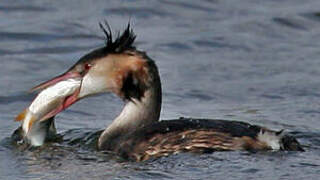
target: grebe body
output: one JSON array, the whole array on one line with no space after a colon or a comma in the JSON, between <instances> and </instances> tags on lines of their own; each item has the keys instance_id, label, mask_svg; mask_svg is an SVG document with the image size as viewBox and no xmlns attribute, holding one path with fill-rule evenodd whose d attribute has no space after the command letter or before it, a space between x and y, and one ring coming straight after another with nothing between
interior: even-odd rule
<instances>
[{"instance_id":1,"label":"grebe body","mask_svg":"<svg viewBox=\"0 0 320 180\"><path fill-rule=\"evenodd\" d=\"M175 120L169 120L157 122L145 127L140 128L131 132L115 134L112 136L101 145L99 149L115 152L123 158L135 161L143 161L152 158L156 158L182 152L204 153L208 153L216 151L221 151L244 150L250 151L273 150L303 151L300 145L294 137L285 134L282 130L277 132L258 126L249 124L244 122L208 119L201 119L182 118Z\"/></svg>"}]
</instances>

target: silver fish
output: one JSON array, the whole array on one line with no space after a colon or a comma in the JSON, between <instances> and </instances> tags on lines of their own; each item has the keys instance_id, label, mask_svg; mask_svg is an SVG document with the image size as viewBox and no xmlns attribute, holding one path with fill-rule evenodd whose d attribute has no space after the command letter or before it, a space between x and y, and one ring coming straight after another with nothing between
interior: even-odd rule
<instances>
[{"instance_id":1,"label":"silver fish","mask_svg":"<svg viewBox=\"0 0 320 180\"><path fill-rule=\"evenodd\" d=\"M63 110L68 106L74 102L74 98L78 95L80 87L81 80L76 78L74 79L67 79L47 87L39 93L28 108L27 108L18 115L15 120L18 121L22 121L22 127L24 134L25 138L28 140L31 145L35 146L39 146L43 144L46 135L45 129L41 126L41 122L42 122L52 117Z\"/></svg>"}]
</instances>

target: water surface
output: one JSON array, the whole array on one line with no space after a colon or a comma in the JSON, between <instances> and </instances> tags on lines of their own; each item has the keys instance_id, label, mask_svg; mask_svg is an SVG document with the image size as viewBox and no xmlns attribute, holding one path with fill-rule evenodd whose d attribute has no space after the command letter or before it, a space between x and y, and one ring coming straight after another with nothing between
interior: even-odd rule
<instances>
[{"instance_id":1,"label":"water surface","mask_svg":"<svg viewBox=\"0 0 320 180\"><path fill-rule=\"evenodd\" d=\"M1 19L0 24L0 56L1 60L0 81L0 179L8 180L23 179L186 179L317 179L320 173L320 77L320 2L309 0L282 0L256 1L248 0L166 1L126 1L49 1L31 0L26 2L20 1L0 2ZM306 152L261 152L257 153L239 152L218 152L211 154L196 155L192 154L180 154L140 163L124 162L113 156L99 153L85 143L86 138L94 136L94 133L103 128L121 111L122 103L117 97L110 95L102 95L81 101L56 117L58 130L65 137L63 142L48 145L40 149L23 151L11 144L9 138L11 134L20 124L13 122L14 117L32 101L34 94L26 94L28 89L66 70L83 55L93 49L103 45L103 34L97 24L106 19L116 32L125 28L128 21L132 22L137 38L136 45L156 61L161 74L163 90L163 107L160 119L174 119L181 117L218 118L243 121L265 126L275 129L285 129L295 135L306 148Z\"/></svg>"}]
</instances>

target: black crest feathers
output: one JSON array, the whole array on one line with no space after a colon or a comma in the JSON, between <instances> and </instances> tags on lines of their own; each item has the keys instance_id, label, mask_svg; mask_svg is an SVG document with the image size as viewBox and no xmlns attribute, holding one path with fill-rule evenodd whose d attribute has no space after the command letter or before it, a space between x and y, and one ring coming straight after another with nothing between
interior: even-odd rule
<instances>
[{"instance_id":1,"label":"black crest feathers","mask_svg":"<svg viewBox=\"0 0 320 180\"><path fill-rule=\"evenodd\" d=\"M127 27L123 33L119 33L117 38L113 41L113 37L111 28L107 21L106 21L103 23L105 24L99 23L100 28L101 28L105 35L105 45L104 50L108 52L109 53L121 53L127 50L131 50L136 48L133 45L136 36L133 31L131 27L130 29L130 21L127 26Z\"/></svg>"},{"instance_id":2,"label":"black crest feathers","mask_svg":"<svg viewBox=\"0 0 320 180\"><path fill-rule=\"evenodd\" d=\"M120 32L114 41L111 29L108 23L105 20L104 24L100 23L99 22L100 27L104 33L105 35L105 46L102 47L94 50L80 58L80 59L71 69L75 67L77 64L82 63L96 59L103 57L111 53L122 53L129 50L135 50L135 48L133 45L134 41L136 37L131 27L130 26L130 21L127 26L127 27L120 35Z\"/></svg>"}]
</instances>

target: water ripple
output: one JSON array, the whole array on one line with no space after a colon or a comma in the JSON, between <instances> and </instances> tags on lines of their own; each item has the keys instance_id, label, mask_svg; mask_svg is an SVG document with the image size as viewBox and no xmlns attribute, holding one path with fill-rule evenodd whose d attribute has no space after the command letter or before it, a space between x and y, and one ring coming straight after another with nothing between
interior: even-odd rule
<instances>
[{"instance_id":1,"label":"water ripple","mask_svg":"<svg viewBox=\"0 0 320 180\"><path fill-rule=\"evenodd\" d=\"M104 10L104 14L109 15L127 15L131 16L133 14L138 18L145 18L143 19L150 18L155 16L164 17L168 16L172 13L161 11L156 9L144 7L138 7L140 8L135 7L131 7L129 8L116 8L106 9Z\"/></svg>"},{"instance_id":2,"label":"water ripple","mask_svg":"<svg viewBox=\"0 0 320 180\"><path fill-rule=\"evenodd\" d=\"M320 12L309 12L311 13L307 12L309 13L302 13L301 16L304 17L305 17L312 20L320 22Z\"/></svg>"},{"instance_id":3,"label":"water ripple","mask_svg":"<svg viewBox=\"0 0 320 180\"><path fill-rule=\"evenodd\" d=\"M178 6L184 9L195 10L203 11L212 13L213 11L213 9L211 8L205 7L207 6L202 6L199 4L190 3L186 2L181 2L169 1L165 1L165 3L170 5L173 6Z\"/></svg>"},{"instance_id":4,"label":"water ripple","mask_svg":"<svg viewBox=\"0 0 320 180\"><path fill-rule=\"evenodd\" d=\"M6 32L0 31L0 35L2 38L2 40L20 40L33 41L37 41L41 42L45 41L47 42L51 40L55 40L64 39L62 40L71 39L85 39L83 38L90 39L101 39L101 37L95 35L81 34L60 35L54 34L39 33L23 32Z\"/></svg>"},{"instance_id":5,"label":"water ripple","mask_svg":"<svg viewBox=\"0 0 320 180\"><path fill-rule=\"evenodd\" d=\"M276 23L281 25L284 26L295 29L300 30L308 30L308 28L303 25L298 23L298 22L293 19L278 17L274 17L272 20Z\"/></svg>"},{"instance_id":6,"label":"water ripple","mask_svg":"<svg viewBox=\"0 0 320 180\"><path fill-rule=\"evenodd\" d=\"M89 47L71 46L60 46L56 47L52 47L42 48L26 49L22 51L18 51L14 53L17 54L30 54L28 53L35 54L57 54L70 53L77 52L83 50L87 50L92 48L94 47Z\"/></svg>"},{"instance_id":7,"label":"water ripple","mask_svg":"<svg viewBox=\"0 0 320 180\"><path fill-rule=\"evenodd\" d=\"M31 6L21 5L19 6L0 6L0 11L5 12L29 12L27 11L36 12L46 12L54 10L51 8L45 7Z\"/></svg>"}]
</instances>

